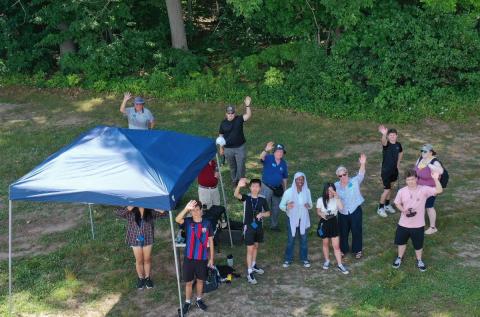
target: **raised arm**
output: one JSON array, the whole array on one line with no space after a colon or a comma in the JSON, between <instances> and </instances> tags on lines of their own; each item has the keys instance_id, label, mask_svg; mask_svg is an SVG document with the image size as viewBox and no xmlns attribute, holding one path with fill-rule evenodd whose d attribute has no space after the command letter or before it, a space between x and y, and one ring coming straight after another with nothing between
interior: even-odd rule
<instances>
[{"instance_id":1,"label":"raised arm","mask_svg":"<svg viewBox=\"0 0 480 317\"><path fill-rule=\"evenodd\" d=\"M119 110L120 110L120 112L125 114L126 112L125 107L126 109L126 104L131 98L131 93L127 92L124 95L124 97Z\"/></svg>"},{"instance_id":2,"label":"raised arm","mask_svg":"<svg viewBox=\"0 0 480 317\"><path fill-rule=\"evenodd\" d=\"M271 141L267 143L264 149L261 153L260 155L260 159L262 162L264 161L267 154L273 149L274 143L275 142Z\"/></svg>"},{"instance_id":3,"label":"raised arm","mask_svg":"<svg viewBox=\"0 0 480 317\"><path fill-rule=\"evenodd\" d=\"M244 101L245 109L245 114L243 116L244 121L248 121L251 118L252 114L250 104L251 106L251 98L250 96L246 96Z\"/></svg>"},{"instance_id":4,"label":"raised arm","mask_svg":"<svg viewBox=\"0 0 480 317\"><path fill-rule=\"evenodd\" d=\"M382 135L381 140L381 144L384 146L386 146L388 141L387 140L387 136L388 130L384 125L380 125L378 128L378 130Z\"/></svg>"},{"instance_id":5,"label":"raised arm","mask_svg":"<svg viewBox=\"0 0 480 317\"><path fill-rule=\"evenodd\" d=\"M439 178L440 180L440 173L436 172L437 171L432 171L431 174L432 177L435 182L435 194L437 195L442 193L443 192L443 188L441 184Z\"/></svg>"},{"instance_id":6,"label":"raised arm","mask_svg":"<svg viewBox=\"0 0 480 317\"><path fill-rule=\"evenodd\" d=\"M126 206L128 207L120 208L115 209L115 214L120 217L123 218L127 218L127 214L132 211L134 207L132 206Z\"/></svg>"},{"instance_id":7,"label":"raised arm","mask_svg":"<svg viewBox=\"0 0 480 317\"><path fill-rule=\"evenodd\" d=\"M365 175L366 170L366 166L367 158L365 154L363 152L360 156L359 160L360 166L358 174Z\"/></svg>"},{"instance_id":8,"label":"raised arm","mask_svg":"<svg viewBox=\"0 0 480 317\"><path fill-rule=\"evenodd\" d=\"M175 221L180 225L184 223L184 219L186 214L190 211L196 206L196 202L193 200L191 200L180 213L176 216Z\"/></svg>"},{"instance_id":9,"label":"raised arm","mask_svg":"<svg viewBox=\"0 0 480 317\"><path fill-rule=\"evenodd\" d=\"M241 178L239 181L234 193L234 197L240 200L242 199L242 195L240 191L242 187L246 187L246 180L245 178Z\"/></svg>"}]
</instances>

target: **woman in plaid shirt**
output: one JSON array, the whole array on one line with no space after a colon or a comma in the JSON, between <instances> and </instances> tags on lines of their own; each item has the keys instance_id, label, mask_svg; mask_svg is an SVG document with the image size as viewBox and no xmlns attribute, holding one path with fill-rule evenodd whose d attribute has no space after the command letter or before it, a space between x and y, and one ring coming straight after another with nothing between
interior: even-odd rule
<instances>
[{"instance_id":1,"label":"woman in plaid shirt","mask_svg":"<svg viewBox=\"0 0 480 317\"><path fill-rule=\"evenodd\" d=\"M154 240L154 220L167 214L160 210L156 210L139 207L127 206L129 207L118 209L115 211L118 216L127 220L126 242L133 250L136 262L136 270L138 275L137 288L140 289L153 287L153 282L150 277L151 267L151 253Z\"/></svg>"}]
</instances>

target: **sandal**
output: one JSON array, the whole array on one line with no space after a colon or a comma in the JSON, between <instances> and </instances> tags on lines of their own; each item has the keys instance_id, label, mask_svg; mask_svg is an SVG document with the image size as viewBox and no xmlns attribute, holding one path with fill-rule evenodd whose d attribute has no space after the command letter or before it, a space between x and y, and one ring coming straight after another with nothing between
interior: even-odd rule
<instances>
[{"instance_id":1,"label":"sandal","mask_svg":"<svg viewBox=\"0 0 480 317\"><path fill-rule=\"evenodd\" d=\"M362 251L360 251L356 253L355 256L356 259L361 259L362 257Z\"/></svg>"}]
</instances>

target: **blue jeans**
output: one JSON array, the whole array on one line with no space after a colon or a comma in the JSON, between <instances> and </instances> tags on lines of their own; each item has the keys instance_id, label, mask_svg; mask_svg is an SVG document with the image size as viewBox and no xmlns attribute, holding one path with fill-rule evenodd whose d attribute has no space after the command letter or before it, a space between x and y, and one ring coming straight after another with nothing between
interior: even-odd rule
<instances>
[{"instance_id":1,"label":"blue jeans","mask_svg":"<svg viewBox=\"0 0 480 317\"><path fill-rule=\"evenodd\" d=\"M341 252L345 254L349 252L349 235L351 230L352 236L352 253L357 253L362 251L363 244L362 237L363 239L362 230L362 209L359 205L356 210L351 214L348 215L338 214L339 225L340 231L340 246Z\"/></svg>"},{"instance_id":2,"label":"blue jeans","mask_svg":"<svg viewBox=\"0 0 480 317\"><path fill-rule=\"evenodd\" d=\"M284 261L291 263L293 260L293 256L295 244L295 239L296 237L300 237L300 257L301 261L308 261L308 255L307 234L307 230L304 235L301 235L300 232L299 227L297 227L295 237L292 236L290 222L288 218L287 219L287 237L288 235L287 248L286 246Z\"/></svg>"}]
</instances>

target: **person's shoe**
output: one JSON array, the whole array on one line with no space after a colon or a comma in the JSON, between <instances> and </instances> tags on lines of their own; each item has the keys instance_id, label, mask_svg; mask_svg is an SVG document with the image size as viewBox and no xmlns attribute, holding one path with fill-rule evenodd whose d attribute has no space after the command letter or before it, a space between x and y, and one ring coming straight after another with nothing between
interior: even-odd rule
<instances>
[{"instance_id":1,"label":"person's shoe","mask_svg":"<svg viewBox=\"0 0 480 317\"><path fill-rule=\"evenodd\" d=\"M387 215L384 208L378 208L377 211L377 213L379 216L384 218L388 216Z\"/></svg>"},{"instance_id":2,"label":"person's shoe","mask_svg":"<svg viewBox=\"0 0 480 317\"><path fill-rule=\"evenodd\" d=\"M436 233L438 231L437 228L433 227L429 227L431 228L428 228L425 232L426 235L430 235Z\"/></svg>"},{"instance_id":3,"label":"person's shoe","mask_svg":"<svg viewBox=\"0 0 480 317\"><path fill-rule=\"evenodd\" d=\"M425 272L427 269L427 268L423 261L421 260L417 260L417 267L421 272Z\"/></svg>"},{"instance_id":4,"label":"person's shoe","mask_svg":"<svg viewBox=\"0 0 480 317\"><path fill-rule=\"evenodd\" d=\"M329 269L330 261L325 261L322 268L325 270L328 270Z\"/></svg>"},{"instance_id":5,"label":"person's shoe","mask_svg":"<svg viewBox=\"0 0 480 317\"><path fill-rule=\"evenodd\" d=\"M260 268L255 264L256 265L252 267L253 272L260 275L264 274L264 270Z\"/></svg>"},{"instance_id":6,"label":"person's shoe","mask_svg":"<svg viewBox=\"0 0 480 317\"><path fill-rule=\"evenodd\" d=\"M398 269L400 267L402 260L402 258L397 256L393 263L392 262L392 267L396 269Z\"/></svg>"},{"instance_id":7,"label":"person's shoe","mask_svg":"<svg viewBox=\"0 0 480 317\"><path fill-rule=\"evenodd\" d=\"M286 261L285 260L282 266L285 268L288 268L290 266L290 262Z\"/></svg>"},{"instance_id":8,"label":"person's shoe","mask_svg":"<svg viewBox=\"0 0 480 317\"><path fill-rule=\"evenodd\" d=\"M343 264L341 264L337 266L337 269L342 273L346 275L347 274L349 274L349 272L345 267Z\"/></svg>"},{"instance_id":9,"label":"person's shoe","mask_svg":"<svg viewBox=\"0 0 480 317\"><path fill-rule=\"evenodd\" d=\"M310 268L311 266L310 262L308 261L304 261L303 264L304 268Z\"/></svg>"},{"instance_id":10,"label":"person's shoe","mask_svg":"<svg viewBox=\"0 0 480 317\"><path fill-rule=\"evenodd\" d=\"M142 289L145 287L145 279L141 278L138 278L137 283L137 289L141 290Z\"/></svg>"},{"instance_id":11,"label":"person's shoe","mask_svg":"<svg viewBox=\"0 0 480 317\"><path fill-rule=\"evenodd\" d=\"M182 308L183 315L186 315L188 312L190 308L191 304L192 303L189 303L185 302Z\"/></svg>"},{"instance_id":12,"label":"person's shoe","mask_svg":"<svg viewBox=\"0 0 480 317\"><path fill-rule=\"evenodd\" d=\"M196 306L202 310L202 311L206 311L208 307L204 302L202 299L196 301Z\"/></svg>"},{"instance_id":13,"label":"person's shoe","mask_svg":"<svg viewBox=\"0 0 480 317\"><path fill-rule=\"evenodd\" d=\"M144 279L145 287L148 289L150 289L154 287L153 281L149 278L151 277L148 277Z\"/></svg>"},{"instance_id":14,"label":"person's shoe","mask_svg":"<svg viewBox=\"0 0 480 317\"><path fill-rule=\"evenodd\" d=\"M397 211L395 209L392 205L388 204L390 205L386 205L384 208L385 211L391 214L393 214Z\"/></svg>"},{"instance_id":15,"label":"person's shoe","mask_svg":"<svg viewBox=\"0 0 480 317\"><path fill-rule=\"evenodd\" d=\"M256 280L254 275L253 272L248 274L247 272L247 279L248 283L253 284L253 285L257 284L257 280Z\"/></svg>"}]
</instances>

